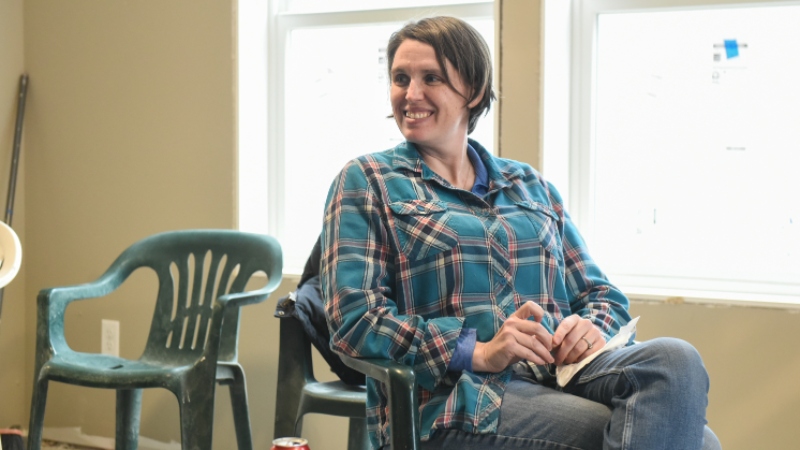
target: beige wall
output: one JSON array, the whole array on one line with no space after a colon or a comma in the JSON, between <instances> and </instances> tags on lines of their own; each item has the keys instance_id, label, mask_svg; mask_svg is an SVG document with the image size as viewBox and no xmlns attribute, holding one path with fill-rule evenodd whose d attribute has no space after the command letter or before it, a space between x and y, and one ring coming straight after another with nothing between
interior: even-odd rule
<instances>
[{"instance_id":1,"label":"beige wall","mask_svg":"<svg viewBox=\"0 0 800 450\"><path fill-rule=\"evenodd\" d=\"M175 228L234 226L235 169L234 18L232 2L197 0L102 2L91 0L25 0L13 0L0 3L0 181L6 172L13 122L16 79L23 68L23 28L24 32L24 67L31 75L24 157L24 213L14 217L16 227L24 226L26 257L24 275L8 288L0 335L4 371L0 372L0 425L27 421L35 321L34 297L42 287L83 282L97 277L126 245L149 234ZM682 337L697 345L705 357L712 380L709 421L727 449L794 448L800 434L790 421L800 405L800 389L794 381L800 370L800 357L793 345L800 315L780 310L635 303L632 312L642 315L640 338L667 335ZM504 0L501 5L501 142L503 155L540 164L540 26L539 1ZM67 337L76 350L99 351L101 318L121 320L121 355L138 357L150 318L152 276L139 272L108 301L87 301L70 308L67 315ZM247 371L256 448L265 448L271 438L277 359L274 302L245 309L241 341L241 361ZM46 420L48 426L82 426L88 434L113 435L113 393L53 385ZM149 391L145 394L141 433L163 441L178 440L177 403L167 392ZM305 428L315 450L344 449L345 421L311 416ZM214 448L233 448L234 439L226 392L219 392ZM296 281L286 280L282 293Z\"/></svg>"},{"instance_id":2,"label":"beige wall","mask_svg":"<svg viewBox=\"0 0 800 450\"><path fill-rule=\"evenodd\" d=\"M31 359L25 345L27 298L24 293L26 271L23 267L14 280L5 288L0 326L0 427L16 424L23 424L27 413L29 398L25 390L28 375L23 369ZM9 0L0 2L0 197L0 202L5 209L17 110L19 77L25 70L23 47L23 0ZM25 247L25 152L23 151L18 176L12 225ZM23 263L27 258L27 254L23 253Z\"/></svg>"},{"instance_id":3,"label":"beige wall","mask_svg":"<svg viewBox=\"0 0 800 450\"><path fill-rule=\"evenodd\" d=\"M542 155L541 150L542 135L541 128L542 85L543 77L541 65L542 51L542 0L497 0L500 6L496 10L499 17L500 45L498 53L500 61L499 86L499 110L500 118L498 127L501 157L527 162L541 170Z\"/></svg>"},{"instance_id":4,"label":"beige wall","mask_svg":"<svg viewBox=\"0 0 800 450\"><path fill-rule=\"evenodd\" d=\"M31 268L25 296L31 306L40 288L88 281L97 277L126 246L140 238L166 229L235 227L235 29L234 2L183 0L164 2L99 2L92 0L26 0L23 23L21 11L15 25L21 30L24 22L25 58L32 82L26 133L28 217L27 267ZM77 350L99 352L101 319L113 319L121 321L121 356L137 358L143 347L153 307L154 275L136 272L109 300L89 300L75 304L67 310L66 331L69 344ZM266 449L272 438L277 355L277 319L272 318L273 302L244 310L239 357L247 372L255 446ZM114 393L53 383L48 398L46 426L78 426L91 435L114 436ZM141 432L145 436L167 442L179 439L177 400L165 390L147 390L144 396ZM18 403L25 407L14 416L16 422L27 420L35 327L35 307L24 312L28 354L16 375L27 381ZM227 390L219 390L215 427L215 449L233 449L235 440ZM347 435L339 422L311 417L307 429L317 443L329 436L342 443ZM295 285L297 280L289 279L283 286Z\"/></svg>"}]
</instances>

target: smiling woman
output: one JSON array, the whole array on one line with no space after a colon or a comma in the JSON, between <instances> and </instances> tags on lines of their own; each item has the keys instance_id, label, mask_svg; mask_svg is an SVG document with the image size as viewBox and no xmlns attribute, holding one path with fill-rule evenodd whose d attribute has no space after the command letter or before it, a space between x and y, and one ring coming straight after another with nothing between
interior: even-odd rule
<instances>
[{"instance_id":1,"label":"smiling woman","mask_svg":"<svg viewBox=\"0 0 800 450\"><path fill-rule=\"evenodd\" d=\"M622 346L633 337L619 332L630 320L627 299L594 263L557 190L529 165L489 154L477 140L466 137L494 98L488 46L470 25L454 17L432 17L409 23L391 36L387 50L393 116L405 140L392 149L353 158L334 179L328 195L321 242L321 281L332 350L349 357L389 359L413 367L416 377L422 449L540 448L542 441L562 448L676 450L720 449L719 441L705 424L709 379L697 350L683 340L664 338L603 350L614 335ZM390 437L387 390L368 378L367 414L373 448L382 448ZM566 386L556 386L556 368L584 361L586 365Z\"/></svg>"}]
</instances>

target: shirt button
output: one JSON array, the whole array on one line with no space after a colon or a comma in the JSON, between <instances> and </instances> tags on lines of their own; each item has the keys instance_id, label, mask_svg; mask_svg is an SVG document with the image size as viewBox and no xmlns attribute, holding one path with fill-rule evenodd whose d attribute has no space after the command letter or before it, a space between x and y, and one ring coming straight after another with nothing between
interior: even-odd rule
<instances>
[{"instance_id":1,"label":"shirt button","mask_svg":"<svg viewBox=\"0 0 800 450\"><path fill-rule=\"evenodd\" d=\"M418 211L422 212L426 209L423 207L425 206L420 205L416 206L416 208Z\"/></svg>"}]
</instances>

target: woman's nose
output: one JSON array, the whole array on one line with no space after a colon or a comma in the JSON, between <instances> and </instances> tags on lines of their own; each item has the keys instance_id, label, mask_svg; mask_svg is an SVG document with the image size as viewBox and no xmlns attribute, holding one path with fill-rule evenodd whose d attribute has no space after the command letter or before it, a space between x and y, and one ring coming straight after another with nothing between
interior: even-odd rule
<instances>
[{"instance_id":1,"label":"woman's nose","mask_svg":"<svg viewBox=\"0 0 800 450\"><path fill-rule=\"evenodd\" d=\"M417 82L412 79L409 83L406 93L406 100L420 100L423 96L423 91L421 85Z\"/></svg>"}]
</instances>

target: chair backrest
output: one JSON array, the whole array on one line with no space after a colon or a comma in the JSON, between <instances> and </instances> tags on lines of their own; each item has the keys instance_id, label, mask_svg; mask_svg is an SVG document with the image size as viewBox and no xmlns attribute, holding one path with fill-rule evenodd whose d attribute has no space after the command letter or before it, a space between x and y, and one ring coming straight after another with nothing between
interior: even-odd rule
<instances>
[{"instance_id":1,"label":"chair backrest","mask_svg":"<svg viewBox=\"0 0 800 450\"><path fill-rule=\"evenodd\" d=\"M163 233L146 238L134 244L121 254L109 270L120 269L127 274L140 267L150 267L158 276L158 293L148 341L141 359L164 360L183 362L193 360L203 353L210 333L211 314L217 298L223 295L244 292L248 283L255 274L263 272L266 279L280 279L282 267L281 249L276 240L268 236L229 230L183 230ZM218 361L235 361L237 356L239 321L239 308L228 308L224 315Z\"/></svg>"}]
</instances>

